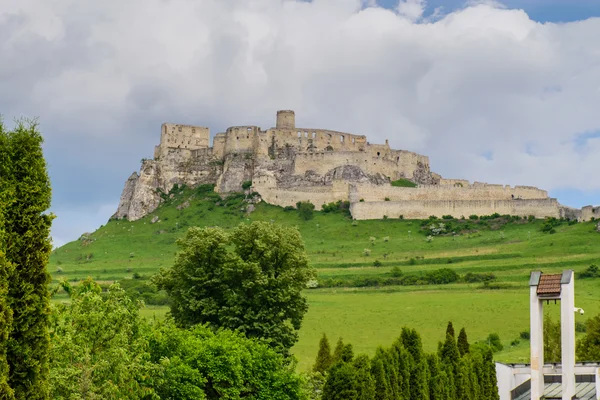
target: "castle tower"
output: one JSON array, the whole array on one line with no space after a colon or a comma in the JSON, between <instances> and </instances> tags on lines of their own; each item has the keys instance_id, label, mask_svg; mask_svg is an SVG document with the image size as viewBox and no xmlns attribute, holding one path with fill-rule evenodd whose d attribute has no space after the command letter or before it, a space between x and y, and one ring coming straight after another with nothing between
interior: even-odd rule
<instances>
[{"instance_id":1,"label":"castle tower","mask_svg":"<svg viewBox=\"0 0 600 400\"><path fill-rule=\"evenodd\" d=\"M277 110L276 127L278 129L295 129L295 114L293 110Z\"/></svg>"}]
</instances>

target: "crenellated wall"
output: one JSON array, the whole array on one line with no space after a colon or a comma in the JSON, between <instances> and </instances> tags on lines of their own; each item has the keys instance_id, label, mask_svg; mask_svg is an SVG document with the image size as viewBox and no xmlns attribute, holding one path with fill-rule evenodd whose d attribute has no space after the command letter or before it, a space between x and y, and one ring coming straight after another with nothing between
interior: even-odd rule
<instances>
[{"instance_id":1,"label":"crenellated wall","mask_svg":"<svg viewBox=\"0 0 600 400\"><path fill-rule=\"evenodd\" d=\"M472 215L490 215L496 213L503 215L533 216L537 218L559 217L559 205L556 199L531 199L529 200L421 200L362 202L351 203L350 211L354 219L360 220L389 218L398 218L402 216L407 219L425 219L431 216L441 217L445 215L451 215L456 218L465 217Z\"/></svg>"}]
</instances>

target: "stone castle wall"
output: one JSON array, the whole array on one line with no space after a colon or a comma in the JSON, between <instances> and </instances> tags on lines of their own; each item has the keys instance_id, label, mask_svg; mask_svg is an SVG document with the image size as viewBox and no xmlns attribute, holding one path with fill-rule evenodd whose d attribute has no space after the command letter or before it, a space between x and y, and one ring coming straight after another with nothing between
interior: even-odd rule
<instances>
[{"instance_id":1,"label":"stone castle wall","mask_svg":"<svg viewBox=\"0 0 600 400\"><path fill-rule=\"evenodd\" d=\"M153 158L158 159L163 156L170 148L175 149L175 148L193 150L208 148L210 143L210 135L209 128L205 127L187 125L164 123L161 127L161 137L159 146L156 146Z\"/></svg>"},{"instance_id":2,"label":"stone castle wall","mask_svg":"<svg viewBox=\"0 0 600 400\"><path fill-rule=\"evenodd\" d=\"M358 201L362 199L367 202L383 201L387 198L392 201L415 200L500 200L527 199L543 199L548 198L547 192L533 187L529 187L517 186L513 188L509 186L493 185L447 186L435 185L422 185L416 188L396 187L385 185L358 184L354 186L352 201Z\"/></svg>"},{"instance_id":3,"label":"stone castle wall","mask_svg":"<svg viewBox=\"0 0 600 400\"><path fill-rule=\"evenodd\" d=\"M554 217L559 217L559 205L556 199L533 199L529 200L420 200L364 202L351 203L350 211L354 219L360 220L389 218L398 218L402 216L408 219L425 219L432 215L440 218L445 215L451 215L456 218L465 217L472 215L490 215L496 213L503 215L533 216L537 218Z\"/></svg>"}]
</instances>

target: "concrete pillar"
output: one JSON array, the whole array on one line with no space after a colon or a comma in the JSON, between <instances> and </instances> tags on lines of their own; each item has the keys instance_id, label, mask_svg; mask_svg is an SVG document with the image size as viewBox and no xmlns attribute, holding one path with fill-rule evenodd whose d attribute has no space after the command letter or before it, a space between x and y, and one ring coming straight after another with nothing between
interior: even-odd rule
<instances>
[{"instance_id":1,"label":"concrete pillar","mask_svg":"<svg viewBox=\"0 0 600 400\"><path fill-rule=\"evenodd\" d=\"M538 299L537 292L537 283L534 285L530 286L530 347L531 377L531 400L539 400L544 392L544 381L543 370L544 362L543 339L543 303Z\"/></svg>"},{"instance_id":2,"label":"concrete pillar","mask_svg":"<svg viewBox=\"0 0 600 400\"><path fill-rule=\"evenodd\" d=\"M596 371L595 376L596 394L596 400L600 400L600 368L597 368Z\"/></svg>"},{"instance_id":3,"label":"concrete pillar","mask_svg":"<svg viewBox=\"0 0 600 400\"><path fill-rule=\"evenodd\" d=\"M574 298L574 275L572 270L563 271L561 282L561 344L562 358L561 362L562 366L562 400L571 400L576 393L575 380L575 316L574 309L575 305Z\"/></svg>"}]
</instances>

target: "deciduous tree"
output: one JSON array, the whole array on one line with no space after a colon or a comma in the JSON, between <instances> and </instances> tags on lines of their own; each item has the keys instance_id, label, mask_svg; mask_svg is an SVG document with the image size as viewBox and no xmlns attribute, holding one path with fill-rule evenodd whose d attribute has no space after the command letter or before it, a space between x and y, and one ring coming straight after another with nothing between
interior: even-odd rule
<instances>
[{"instance_id":1,"label":"deciduous tree","mask_svg":"<svg viewBox=\"0 0 600 400\"><path fill-rule=\"evenodd\" d=\"M241 224L230 233L221 228L190 228L182 239L178 240L179 250L172 268L162 269L153 279L159 288L165 289L171 298L171 314L178 326L185 327L206 323L215 329L222 328L238 330L248 337L261 339L282 353L286 353L297 340L297 333L308 307L306 298L301 294L308 281L314 277L314 270L309 266L303 242L297 229L261 222Z\"/></svg>"}]
</instances>

